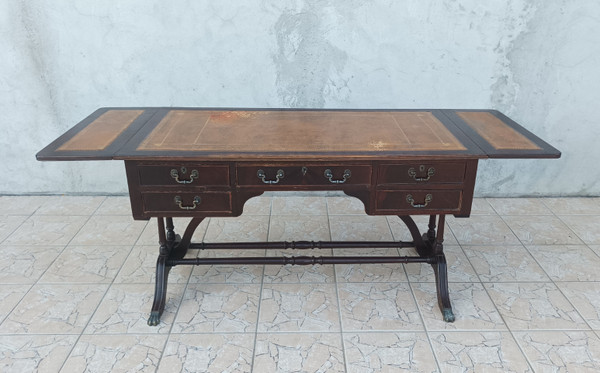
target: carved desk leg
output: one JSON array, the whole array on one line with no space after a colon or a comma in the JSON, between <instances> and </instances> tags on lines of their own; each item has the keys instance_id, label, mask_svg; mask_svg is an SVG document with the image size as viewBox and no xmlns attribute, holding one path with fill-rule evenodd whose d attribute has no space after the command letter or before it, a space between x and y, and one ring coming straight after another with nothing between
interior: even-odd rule
<instances>
[{"instance_id":1,"label":"carved desk leg","mask_svg":"<svg viewBox=\"0 0 600 373\"><path fill-rule=\"evenodd\" d=\"M158 325L166 304L166 298L168 278L169 273L172 266L168 262L169 259L180 259L184 257L190 244L192 235L197 227L204 218L194 218L188 225L182 239L179 235L175 234L173 220L172 218L166 218L166 230L165 223L162 217L157 218L160 249L156 267L155 291L154 300L150 316L148 320L148 325L153 326Z\"/></svg>"},{"instance_id":2,"label":"carved desk leg","mask_svg":"<svg viewBox=\"0 0 600 373\"><path fill-rule=\"evenodd\" d=\"M415 243L415 247L420 257L432 258L431 264L434 269L439 306L445 322L454 322L455 318L452 309L449 297L448 280L446 259L443 250L443 240L445 221L445 215L439 215L438 228L436 233L435 215L431 215L429 221L428 232L421 235L416 225L410 216L399 216L408 228Z\"/></svg>"},{"instance_id":3,"label":"carved desk leg","mask_svg":"<svg viewBox=\"0 0 600 373\"><path fill-rule=\"evenodd\" d=\"M439 215L438 225L438 229L432 249L435 256L435 263L432 265L435 273L438 302L443 315L444 321L449 322L455 322L455 316L453 312L449 296L447 265L445 256L443 252L443 239L445 223L445 215Z\"/></svg>"},{"instance_id":4,"label":"carved desk leg","mask_svg":"<svg viewBox=\"0 0 600 373\"><path fill-rule=\"evenodd\" d=\"M154 300L150 316L148 320L148 325L155 326L159 324L161 315L165 307L168 275L171 267L166 265L169 255L175 244L176 238L172 218L167 218L166 233L165 230L165 224L162 217L157 217L158 225L159 243L160 245L156 268L155 291Z\"/></svg>"}]
</instances>

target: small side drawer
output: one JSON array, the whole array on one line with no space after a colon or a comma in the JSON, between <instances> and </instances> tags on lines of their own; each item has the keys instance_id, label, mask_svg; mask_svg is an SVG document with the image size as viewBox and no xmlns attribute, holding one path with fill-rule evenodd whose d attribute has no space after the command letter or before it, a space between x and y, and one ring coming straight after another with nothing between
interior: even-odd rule
<instances>
[{"instance_id":1,"label":"small side drawer","mask_svg":"<svg viewBox=\"0 0 600 373\"><path fill-rule=\"evenodd\" d=\"M188 192L154 193L149 192L147 193L142 193L142 200L144 212L147 213L157 212L164 213L171 213L168 215L192 215L199 212L229 212L232 210L231 203L231 193L227 192L204 192L200 193Z\"/></svg>"},{"instance_id":2,"label":"small side drawer","mask_svg":"<svg viewBox=\"0 0 600 373\"><path fill-rule=\"evenodd\" d=\"M326 186L363 185L369 185L371 181L371 166L369 165L320 165L303 165L245 165L237 167L237 177L239 186L263 186L268 185L275 186L309 186L313 185Z\"/></svg>"},{"instance_id":3,"label":"small side drawer","mask_svg":"<svg viewBox=\"0 0 600 373\"><path fill-rule=\"evenodd\" d=\"M379 166L378 180L377 185L396 184L417 184L419 185L437 183L453 183L458 184L463 183L465 176L466 162L439 162L431 163L427 162L421 163L415 162L413 163L383 164Z\"/></svg>"},{"instance_id":4,"label":"small side drawer","mask_svg":"<svg viewBox=\"0 0 600 373\"><path fill-rule=\"evenodd\" d=\"M193 187L200 186L204 187L211 186L229 186L230 182L229 177L229 165L212 165L188 163L175 163L164 165L149 165L141 164L137 166L141 186L153 186L157 185L166 186L180 186Z\"/></svg>"},{"instance_id":5,"label":"small side drawer","mask_svg":"<svg viewBox=\"0 0 600 373\"><path fill-rule=\"evenodd\" d=\"M412 214L427 213L434 211L457 212L461 209L462 190L396 190L392 191L377 191L377 211L389 211L399 215L404 214L408 215Z\"/></svg>"}]
</instances>

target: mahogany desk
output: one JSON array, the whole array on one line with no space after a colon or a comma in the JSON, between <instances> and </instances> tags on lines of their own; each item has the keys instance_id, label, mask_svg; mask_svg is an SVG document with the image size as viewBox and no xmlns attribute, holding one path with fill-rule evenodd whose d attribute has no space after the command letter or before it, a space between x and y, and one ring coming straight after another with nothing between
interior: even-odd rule
<instances>
[{"instance_id":1,"label":"mahogany desk","mask_svg":"<svg viewBox=\"0 0 600 373\"><path fill-rule=\"evenodd\" d=\"M444 223L446 213L468 218L471 208L478 160L484 158L559 158L560 152L499 112L488 110L261 110L166 108L102 108L92 114L37 154L37 160L125 160L133 219L158 218L159 244L154 302L148 324L157 326L165 306L168 272L174 265L227 264L269 264L404 263L422 262L432 264L435 273L439 305L446 322L454 321L448 290L446 259L443 250ZM191 243L192 234L201 221L208 217L232 217L240 215L247 200L266 191L318 191L340 190L361 200L368 215L398 215L410 231L413 242L308 242ZM252 257L185 259L188 248L210 249L255 248L281 249L355 248L382 248L415 247L419 256L381 257L343 256ZM430 215L428 229L422 236L410 215ZM182 236L174 232L173 217L192 217Z\"/></svg>"}]
</instances>

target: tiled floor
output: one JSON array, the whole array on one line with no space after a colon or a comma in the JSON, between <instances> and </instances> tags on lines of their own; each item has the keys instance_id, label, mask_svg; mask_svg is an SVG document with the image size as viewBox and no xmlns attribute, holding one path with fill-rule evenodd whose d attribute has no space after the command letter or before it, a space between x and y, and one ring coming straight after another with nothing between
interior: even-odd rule
<instances>
[{"instance_id":1,"label":"tiled floor","mask_svg":"<svg viewBox=\"0 0 600 373\"><path fill-rule=\"evenodd\" d=\"M476 199L470 219L448 218L446 242L451 298L457 319L453 324L443 323L437 303L433 272L429 265L337 265L307 267L275 266L223 266L175 267L171 272L166 310L158 327L149 327L146 323L153 297L154 264L157 252L156 222L133 221L126 197L0 197L0 372L118 372L122 371L199 372L349 372L434 371L591 372L600 370L600 198ZM407 231L397 217L367 217L359 200L344 197L292 196L275 195L250 199L241 218L205 220L194 235L197 241L304 240L408 240ZM333 255L398 255L397 250L337 250ZM239 252L227 251L220 255L265 255L265 249ZM193 252L189 255L214 256L215 252ZM185 219L176 219L176 225L181 233ZM427 217L415 219L422 228Z\"/></svg>"}]
</instances>

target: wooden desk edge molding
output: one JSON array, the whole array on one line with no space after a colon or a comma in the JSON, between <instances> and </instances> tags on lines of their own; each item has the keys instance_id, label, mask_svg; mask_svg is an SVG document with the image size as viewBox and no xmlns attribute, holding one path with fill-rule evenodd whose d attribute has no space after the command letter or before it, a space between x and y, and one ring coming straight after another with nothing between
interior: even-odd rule
<instances>
[{"instance_id":1,"label":"wooden desk edge molding","mask_svg":"<svg viewBox=\"0 0 600 373\"><path fill-rule=\"evenodd\" d=\"M159 242L154 301L148 324L157 326L165 306L168 275L171 267L178 265L271 264L428 263L434 268L440 310L445 321L452 322L455 318L449 298L446 260L443 250L444 223L447 213L463 218L470 215L478 160L485 158L560 158L560 152L498 111L490 110L350 110L179 108L100 108L38 153L36 158L41 161L124 160L126 169L133 219L157 218ZM372 242L367 241L203 243L191 243L192 235L203 219L210 217L233 217L241 215L245 201L266 191L306 191L311 190L338 190L361 200L368 215L398 215L409 230L413 241ZM416 248L418 256L332 256L184 258L188 249L308 249L373 248ZM192 217L182 236L175 233L173 217ZM429 215L428 231L421 234L411 215Z\"/></svg>"}]
</instances>

